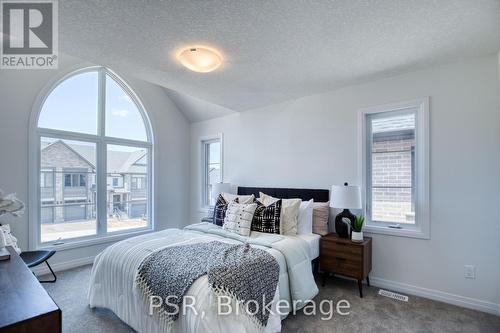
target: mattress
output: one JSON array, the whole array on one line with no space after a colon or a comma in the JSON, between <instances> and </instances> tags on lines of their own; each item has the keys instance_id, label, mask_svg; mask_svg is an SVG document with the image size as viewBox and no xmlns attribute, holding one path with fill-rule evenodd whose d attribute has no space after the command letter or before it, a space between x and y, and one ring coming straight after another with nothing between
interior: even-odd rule
<instances>
[{"instance_id":1,"label":"mattress","mask_svg":"<svg viewBox=\"0 0 500 333\"><path fill-rule=\"evenodd\" d=\"M320 242L321 236L316 234L302 234L296 236L300 238L307 242L310 253L310 257L312 261L313 260L319 257L320 251Z\"/></svg>"}]
</instances>

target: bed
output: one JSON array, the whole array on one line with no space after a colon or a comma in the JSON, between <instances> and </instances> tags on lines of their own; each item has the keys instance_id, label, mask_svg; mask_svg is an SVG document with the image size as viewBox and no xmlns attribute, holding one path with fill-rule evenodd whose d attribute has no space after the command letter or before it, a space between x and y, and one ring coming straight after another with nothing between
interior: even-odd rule
<instances>
[{"instance_id":1,"label":"bed","mask_svg":"<svg viewBox=\"0 0 500 333\"><path fill-rule=\"evenodd\" d=\"M141 262L151 254L165 247L215 241L233 244L249 243L252 247L263 249L275 258L279 265L279 279L272 305L273 311L263 332L279 332L281 328L281 321L292 308L294 301L298 310L317 295L318 291L311 269L311 261L319 250L319 238L311 235L287 236L254 232L248 237L236 235L210 223L199 223L180 229L168 229L132 238L113 244L96 257L92 270L89 293L88 292L90 308L100 307L110 309L122 320L138 332L164 332L164 328L160 325L154 316L149 315L149 309L135 283L136 274ZM256 328L236 315L218 316L208 285L207 276L202 276L191 285L186 295L196 297L195 311L188 311L177 320L171 328L171 332L257 332ZM238 194L245 194L251 191L265 191L271 195L280 195L284 198L294 197L303 199L328 200L328 190L305 190L283 189L283 193L264 188L239 187ZM276 305L281 299L291 306L276 312Z\"/></svg>"}]
</instances>

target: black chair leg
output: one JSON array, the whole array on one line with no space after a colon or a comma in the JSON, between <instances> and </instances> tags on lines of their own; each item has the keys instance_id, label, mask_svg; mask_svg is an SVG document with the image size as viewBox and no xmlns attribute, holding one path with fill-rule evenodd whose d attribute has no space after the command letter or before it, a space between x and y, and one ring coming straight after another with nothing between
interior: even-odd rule
<instances>
[{"instance_id":1,"label":"black chair leg","mask_svg":"<svg viewBox=\"0 0 500 333\"><path fill-rule=\"evenodd\" d=\"M40 283L55 283L57 281L57 277L56 275L49 264L48 261L45 261L45 262L51 273L53 277L53 279L51 280L45 280L41 281L39 280Z\"/></svg>"}]
</instances>

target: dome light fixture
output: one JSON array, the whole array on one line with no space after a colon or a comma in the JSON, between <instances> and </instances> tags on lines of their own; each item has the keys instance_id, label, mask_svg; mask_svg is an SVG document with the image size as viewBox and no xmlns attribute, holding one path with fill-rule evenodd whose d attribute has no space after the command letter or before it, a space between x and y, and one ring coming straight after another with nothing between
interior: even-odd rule
<instances>
[{"instance_id":1,"label":"dome light fixture","mask_svg":"<svg viewBox=\"0 0 500 333\"><path fill-rule=\"evenodd\" d=\"M178 60L180 61L182 65L191 70L197 72L203 73L207 73L212 71L218 68L221 64L223 59L219 52L212 48L205 46L191 46L181 50L177 55Z\"/></svg>"}]
</instances>

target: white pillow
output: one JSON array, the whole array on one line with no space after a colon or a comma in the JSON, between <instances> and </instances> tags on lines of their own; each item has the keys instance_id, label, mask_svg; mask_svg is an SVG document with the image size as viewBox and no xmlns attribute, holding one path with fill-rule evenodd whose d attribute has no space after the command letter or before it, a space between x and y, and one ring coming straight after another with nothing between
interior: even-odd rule
<instances>
[{"instance_id":1,"label":"white pillow","mask_svg":"<svg viewBox=\"0 0 500 333\"><path fill-rule=\"evenodd\" d=\"M300 206L298 218L297 234L301 235L306 234L312 234L313 216L313 212L314 202L312 198L311 200L307 201L302 201Z\"/></svg>"},{"instance_id":2,"label":"white pillow","mask_svg":"<svg viewBox=\"0 0 500 333\"><path fill-rule=\"evenodd\" d=\"M224 192L221 194L226 201L227 202L231 202L235 200L237 197L240 204L249 204L254 202L255 197L253 194L249 195L237 195Z\"/></svg>"},{"instance_id":3,"label":"white pillow","mask_svg":"<svg viewBox=\"0 0 500 333\"><path fill-rule=\"evenodd\" d=\"M241 204L233 201L229 203L224 220L223 229L227 230L234 233L244 236L249 236L251 231L251 225L254 214L257 207L257 203L247 204Z\"/></svg>"},{"instance_id":4,"label":"white pillow","mask_svg":"<svg viewBox=\"0 0 500 333\"><path fill-rule=\"evenodd\" d=\"M282 208L280 222L280 234L293 236L297 234L298 215L299 213L300 205L302 201L301 199L282 199ZM267 206L275 202L280 199L265 194L259 191L260 200L263 204Z\"/></svg>"}]
</instances>

